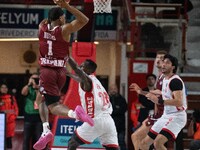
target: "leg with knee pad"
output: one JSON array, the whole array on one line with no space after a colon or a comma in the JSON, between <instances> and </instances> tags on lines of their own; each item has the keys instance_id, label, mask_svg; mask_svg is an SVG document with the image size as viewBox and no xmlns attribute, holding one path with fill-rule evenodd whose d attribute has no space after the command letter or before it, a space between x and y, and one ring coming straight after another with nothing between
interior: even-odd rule
<instances>
[{"instance_id":1,"label":"leg with knee pad","mask_svg":"<svg viewBox=\"0 0 200 150\"><path fill-rule=\"evenodd\" d=\"M82 140L81 142L81 138L80 140L76 134L75 134L69 139L68 144L68 150L76 150L77 147L83 144L85 144Z\"/></svg>"}]
</instances>

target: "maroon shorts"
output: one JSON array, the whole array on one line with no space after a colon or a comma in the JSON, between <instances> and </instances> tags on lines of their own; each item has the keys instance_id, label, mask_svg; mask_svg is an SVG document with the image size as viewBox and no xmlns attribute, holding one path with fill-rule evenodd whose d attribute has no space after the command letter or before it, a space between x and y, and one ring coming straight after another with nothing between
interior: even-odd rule
<instances>
[{"instance_id":1,"label":"maroon shorts","mask_svg":"<svg viewBox=\"0 0 200 150\"><path fill-rule=\"evenodd\" d=\"M164 109L164 105L157 104L157 106L158 110L157 108L157 114L149 115L148 117L148 121L146 123L147 126L150 126L154 124L157 120L159 118L162 116Z\"/></svg>"},{"instance_id":2,"label":"maroon shorts","mask_svg":"<svg viewBox=\"0 0 200 150\"><path fill-rule=\"evenodd\" d=\"M148 119L146 123L146 126L150 126L154 125L154 123L163 115L159 114L152 114L154 115L150 115L149 114Z\"/></svg>"},{"instance_id":3,"label":"maroon shorts","mask_svg":"<svg viewBox=\"0 0 200 150\"><path fill-rule=\"evenodd\" d=\"M66 68L62 67L64 68L45 67L40 67L40 91L42 94L46 94L54 96L60 96L61 92L61 90L64 86L66 81Z\"/></svg>"}]
</instances>

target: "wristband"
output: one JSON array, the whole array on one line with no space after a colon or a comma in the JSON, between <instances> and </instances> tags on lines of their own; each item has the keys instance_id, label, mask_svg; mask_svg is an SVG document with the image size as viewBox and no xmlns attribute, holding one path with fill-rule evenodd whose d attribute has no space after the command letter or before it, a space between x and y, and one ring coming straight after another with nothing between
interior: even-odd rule
<instances>
[{"instance_id":1,"label":"wristband","mask_svg":"<svg viewBox=\"0 0 200 150\"><path fill-rule=\"evenodd\" d=\"M162 97L159 97L158 103L161 105L164 105L164 99L163 101Z\"/></svg>"}]
</instances>

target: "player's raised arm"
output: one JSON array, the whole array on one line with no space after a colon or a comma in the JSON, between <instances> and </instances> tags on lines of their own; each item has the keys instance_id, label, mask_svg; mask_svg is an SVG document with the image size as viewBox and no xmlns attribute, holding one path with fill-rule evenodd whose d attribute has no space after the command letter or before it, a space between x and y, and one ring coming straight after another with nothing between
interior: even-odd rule
<instances>
[{"instance_id":1,"label":"player's raised arm","mask_svg":"<svg viewBox=\"0 0 200 150\"><path fill-rule=\"evenodd\" d=\"M79 81L81 84L82 89L86 91L90 91L92 88L92 82L88 75L89 74L86 74L84 70L80 67L78 65L73 58L69 57L68 62L71 67L75 72L78 77L79 75L80 80Z\"/></svg>"},{"instance_id":2,"label":"player's raised arm","mask_svg":"<svg viewBox=\"0 0 200 150\"><path fill-rule=\"evenodd\" d=\"M48 24L48 19L44 19L40 22L39 27L40 29L43 25L44 24Z\"/></svg>"},{"instance_id":3,"label":"player's raised arm","mask_svg":"<svg viewBox=\"0 0 200 150\"><path fill-rule=\"evenodd\" d=\"M79 76L75 74L73 74L68 71L67 71L66 75L71 78L78 82L81 82L81 80Z\"/></svg>"},{"instance_id":4,"label":"player's raised arm","mask_svg":"<svg viewBox=\"0 0 200 150\"><path fill-rule=\"evenodd\" d=\"M80 11L72 6L70 6L69 2L67 2L64 0L54 0L54 3L61 7L62 8L64 8L75 16L76 19L71 22L64 25L63 27L63 31L67 33L63 33L66 34L70 34L79 30L84 26L86 25L89 20L90 19L86 16Z\"/></svg>"}]
</instances>

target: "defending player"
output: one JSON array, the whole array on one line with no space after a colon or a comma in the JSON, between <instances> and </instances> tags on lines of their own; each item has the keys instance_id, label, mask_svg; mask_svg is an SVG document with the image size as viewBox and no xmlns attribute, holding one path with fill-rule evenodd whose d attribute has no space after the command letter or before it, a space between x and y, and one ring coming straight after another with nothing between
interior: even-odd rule
<instances>
[{"instance_id":1,"label":"defending player","mask_svg":"<svg viewBox=\"0 0 200 150\"><path fill-rule=\"evenodd\" d=\"M81 103L84 109L90 117L92 117L94 121L94 126L92 127L87 124L88 123L84 123L79 127L78 127L74 134L69 141L68 148L68 150L76 150L77 147L83 144L89 144L93 142L96 138L99 138L101 143L106 149L107 150L118 150L118 144L117 133L115 125L113 120L110 114L112 113L112 106L110 102L109 97L106 91L99 81L93 74L95 71L97 66L96 63L89 59L85 60L81 65L80 68L77 64L70 56L68 62L72 68L75 72L75 75L68 75L71 77L76 76L76 81L80 82L79 85L79 92Z\"/></svg>"}]
</instances>

